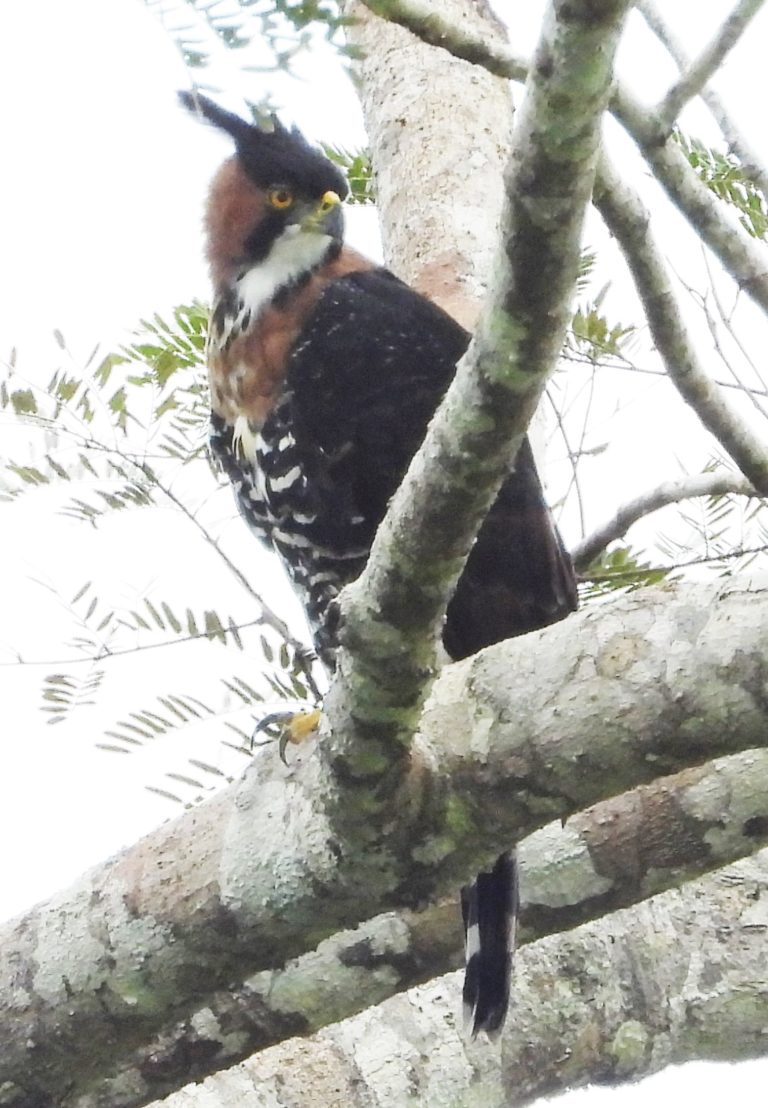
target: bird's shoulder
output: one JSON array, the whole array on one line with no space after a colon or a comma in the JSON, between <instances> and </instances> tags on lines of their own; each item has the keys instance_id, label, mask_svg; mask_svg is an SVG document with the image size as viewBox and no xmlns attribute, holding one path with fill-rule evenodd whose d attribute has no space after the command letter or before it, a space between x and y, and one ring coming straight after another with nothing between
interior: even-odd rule
<instances>
[{"instance_id":1,"label":"bird's shoulder","mask_svg":"<svg viewBox=\"0 0 768 1108\"><path fill-rule=\"evenodd\" d=\"M306 473L332 487L349 487L354 504L365 506L365 514L378 520L425 432L428 423L454 375L456 365L468 344L468 335L460 325L437 306L382 267L343 275L326 285L298 339L288 365L283 400L264 428L269 436L278 439L278 419L283 413L302 457Z\"/></svg>"},{"instance_id":2,"label":"bird's shoulder","mask_svg":"<svg viewBox=\"0 0 768 1108\"><path fill-rule=\"evenodd\" d=\"M383 267L349 272L327 283L303 326L294 347L287 371L287 384L304 402L325 408L355 397L358 412L368 403L382 398L387 388L396 391L398 402L426 391L426 402L435 404L454 374L455 366L467 347L469 335L452 317Z\"/></svg>"},{"instance_id":3,"label":"bird's shoulder","mask_svg":"<svg viewBox=\"0 0 768 1108\"><path fill-rule=\"evenodd\" d=\"M470 337L460 324L435 303L407 284L386 268L380 266L349 272L328 283L318 300L314 314L316 320L321 321L332 316L352 327L361 322L376 322L388 338L396 340L400 337L405 341L436 346L455 362L465 350Z\"/></svg>"}]
</instances>

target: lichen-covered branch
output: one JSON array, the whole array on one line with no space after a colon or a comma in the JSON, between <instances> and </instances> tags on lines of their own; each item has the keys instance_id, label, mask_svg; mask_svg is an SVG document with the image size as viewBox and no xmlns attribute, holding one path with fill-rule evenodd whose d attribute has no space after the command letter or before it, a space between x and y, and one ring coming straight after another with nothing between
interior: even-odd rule
<instances>
[{"instance_id":1,"label":"lichen-covered branch","mask_svg":"<svg viewBox=\"0 0 768 1108\"><path fill-rule=\"evenodd\" d=\"M618 241L642 302L655 344L664 362L669 376L683 397L761 495L768 495L768 449L764 438L755 433L701 366L694 344L685 326L671 286L671 281L650 228L650 217L639 196L622 181L607 157L603 155L596 180L594 200L609 229Z\"/></svg>"},{"instance_id":2,"label":"lichen-covered branch","mask_svg":"<svg viewBox=\"0 0 768 1108\"><path fill-rule=\"evenodd\" d=\"M201 1011L217 992L315 948L322 939L379 913L436 903L508 842L519 841L535 829L645 781L730 753L764 747L768 731L764 645L768 635L768 582L729 579L714 584L647 589L579 614L566 623L498 646L445 670L433 688L413 757L413 777L391 811L390 837L369 853L369 842L344 840L334 814L344 795L327 771L325 743L306 751L286 770L271 750L261 751L240 783L86 875L66 891L2 929L0 936L0 1087L20 1090L6 1096L6 1108L20 1108L32 1098L68 1107L170 1026ZM281 1008L284 1034L305 1029L296 1010ZM147 1060L142 1072L162 1074L161 1056L154 1071ZM411 817L421 803L421 824ZM274 1034L275 1012L265 1022Z\"/></svg>"},{"instance_id":3,"label":"lichen-covered branch","mask_svg":"<svg viewBox=\"0 0 768 1108\"><path fill-rule=\"evenodd\" d=\"M757 243L733 220L726 216L723 206L696 174L679 145L669 138L667 121L638 102L627 89L617 82L610 97L610 109L636 143L665 191L736 282L764 311L768 312L768 258ZM524 73L530 72L530 64L524 59L509 54L486 36L458 28L447 20L439 23L439 33L432 33L430 21L422 18L424 5L411 0L375 0L378 11L386 9L389 16L449 52L459 51L466 57L471 48L473 62L509 79L521 80Z\"/></svg>"},{"instance_id":4,"label":"lichen-covered branch","mask_svg":"<svg viewBox=\"0 0 768 1108\"><path fill-rule=\"evenodd\" d=\"M722 759L676 774L596 805L565 823L556 822L527 838L518 848L522 877L521 945L631 904L692 877L754 852L768 842L768 751L758 750ZM392 995L443 974L459 965L461 941L457 897L419 912L388 913L322 942L316 951L291 961L283 968L254 975L237 988L216 992L193 1017L172 1026L125 1061L118 1071L99 1082L98 1089L78 1097L68 1108L136 1108L195 1079L230 1065L297 1032L307 1034L352 1015Z\"/></svg>"},{"instance_id":5,"label":"lichen-covered branch","mask_svg":"<svg viewBox=\"0 0 768 1108\"><path fill-rule=\"evenodd\" d=\"M713 88L705 86L700 94L718 125L728 146L737 156L744 171L761 190L768 197L768 170L762 163L754 149L748 142ZM689 69L689 59L682 45L669 27L656 7L652 0L637 0L636 6L650 27L672 56L681 71Z\"/></svg>"},{"instance_id":6,"label":"lichen-covered branch","mask_svg":"<svg viewBox=\"0 0 768 1108\"><path fill-rule=\"evenodd\" d=\"M415 1104L506 1108L589 1083L619 1083L638 1079L672 1064L697 1059L734 1061L764 1055L768 992L765 987L765 934L768 927L768 855L764 853L605 919L525 947L516 958L515 997L500 1048L469 1040L457 1025L459 974L450 975L397 997L305 1040L294 1039L249 1059L243 1065L169 1097L165 1108L225 1108L237 1096L244 1102L252 1095L277 1108L313 1108L320 1103L346 1108L379 1104L402 1108Z\"/></svg>"},{"instance_id":7,"label":"lichen-covered branch","mask_svg":"<svg viewBox=\"0 0 768 1108\"><path fill-rule=\"evenodd\" d=\"M611 109L636 143L664 190L739 287L768 314L768 252L732 218L728 218L724 206L698 177L690 165L680 145L665 134L665 128L653 112L644 107L625 89L617 86L612 97Z\"/></svg>"},{"instance_id":8,"label":"lichen-covered branch","mask_svg":"<svg viewBox=\"0 0 768 1108\"><path fill-rule=\"evenodd\" d=\"M584 570L611 542L623 538L631 526L640 519L668 505L699 497L732 494L756 496L756 491L744 476L722 469L666 482L631 499L620 506L610 518L575 545L571 552L576 570Z\"/></svg>"},{"instance_id":9,"label":"lichen-covered branch","mask_svg":"<svg viewBox=\"0 0 768 1108\"><path fill-rule=\"evenodd\" d=\"M599 147L601 120L610 87L613 56L630 0L603 0L599 3L553 1L549 7L523 107L518 116L506 186L507 198L493 287L468 352L376 536L366 570L342 596L341 652L335 685L325 707L334 733L343 719L355 719L365 740L338 752L347 779L364 774L370 788L372 760L385 769L411 734L434 658L434 645L447 603L479 527L519 446L563 341L578 264L582 222L591 193Z\"/></svg>"},{"instance_id":10,"label":"lichen-covered branch","mask_svg":"<svg viewBox=\"0 0 768 1108\"><path fill-rule=\"evenodd\" d=\"M668 91L656 110L660 125L670 131L686 103L699 94L720 66L727 55L740 39L752 19L764 4L764 0L739 0L735 8L724 21L711 41L695 61L686 66L680 78Z\"/></svg>"}]
</instances>

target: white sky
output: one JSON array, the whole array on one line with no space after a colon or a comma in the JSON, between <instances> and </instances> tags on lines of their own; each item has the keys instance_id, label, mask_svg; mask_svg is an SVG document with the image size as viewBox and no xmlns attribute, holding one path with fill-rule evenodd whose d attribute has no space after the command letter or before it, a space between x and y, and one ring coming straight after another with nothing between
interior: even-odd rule
<instances>
[{"instance_id":1,"label":"white sky","mask_svg":"<svg viewBox=\"0 0 768 1108\"><path fill-rule=\"evenodd\" d=\"M188 81L174 47L139 0L38 0L0 6L0 148L3 152L0 212L0 360L16 345L23 372L40 385L67 360L50 336L55 327L65 334L76 369L98 343L110 350L141 317L208 294L201 254L200 217L207 181L229 147L178 110L174 93ZM121 663L111 702L58 728L46 727L38 710L40 677L48 669L0 666L0 701L5 707L0 763L0 836L7 845L0 868L0 918L15 914L178 811L143 788L167 770L182 771L191 752L234 774L242 761L222 755L210 728L127 758L95 750L101 730L135 702L136 688L153 687L144 662ZM72 620L51 589L70 597L83 581L95 576L120 598L118 582L128 577L140 594L183 596L213 568L171 515L128 513L113 518L96 537L56 513L56 499L45 491L11 505L0 505L0 663L12 661L11 646L30 659L64 658ZM691 416L657 401L659 385L651 378L635 388L653 404L654 451L645 451L640 471L629 453L649 437L635 415L607 406L596 434L613 443L611 466L635 492L666 476ZM279 83L275 96L310 136L353 146L361 141L362 125L351 87L326 58L307 63L305 84ZM764 65L767 21L763 12L719 82L754 143L768 152L757 81ZM662 93L672 72L637 19L623 43L621 62L649 101ZM721 0L683 0L663 6L693 52L703 44L718 16L730 7ZM158 690L199 681L209 648L180 647L157 652L150 666ZM235 524L226 533L230 547L258 579L267 573L250 537ZM377 249L370 214L355 211L350 234L369 251ZM228 581L216 579L215 597L224 609L236 612L243 596ZM723 1102L718 1078L709 1075L696 1096L703 1106ZM224 72L230 107L239 108L236 92L259 87L256 75L239 82ZM537 4L518 5L525 24L524 49L534 36ZM286 611L292 603L283 585L274 583L275 605ZM704 288L697 255L684 276ZM661 213L658 225L682 234L673 218ZM607 476L597 476L608 505L613 489ZM229 499L216 502L219 514L234 515ZM17 434L12 448L23 455L26 447ZM665 454L660 446L666 432L671 443Z\"/></svg>"}]
</instances>

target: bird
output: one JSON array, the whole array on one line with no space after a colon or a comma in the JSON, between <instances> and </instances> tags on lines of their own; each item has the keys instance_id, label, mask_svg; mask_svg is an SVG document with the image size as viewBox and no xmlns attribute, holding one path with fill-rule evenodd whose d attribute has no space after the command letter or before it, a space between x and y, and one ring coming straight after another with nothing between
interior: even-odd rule
<instances>
[{"instance_id":1,"label":"bird","mask_svg":"<svg viewBox=\"0 0 768 1108\"><path fill-rule=\"evenodd\" d=\"M278 554L302 603L319 658L333 671L339 631L338 594L363 571L378 527L470 340L468 332L436 304L344 243L342 203L349 190L343 171L294 128L285 127L275 115L265 126L243 119L194 90L179 93L183 106L234 140L234 153L223 162L210 186L203 224L213 295L206 355L211 395L210 446L232 486L241 514L256 535ZM458 661L495 642L549 625L567 616L578 605L574 569L545 500L529 442L525 439L478 534L446 612L441 641L449 657ZM472 1033L499 1034L507 1012L518 897L517 859L512 849L461 891L466 957L464 1008Z\"/></svg>"}]
</instances>

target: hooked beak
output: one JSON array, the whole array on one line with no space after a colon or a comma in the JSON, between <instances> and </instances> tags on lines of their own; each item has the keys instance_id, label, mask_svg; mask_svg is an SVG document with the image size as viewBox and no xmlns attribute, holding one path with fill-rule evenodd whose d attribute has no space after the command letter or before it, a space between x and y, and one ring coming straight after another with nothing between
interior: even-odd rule
<instances>
[{"instance_id":1,"label":"hooked beak","mask_svg":"<svg viewBox=\"0 0 768 1108\"><path fill-rule=\"evenodd\" d=\"M329 190L324 193L319 203L301 222L302 230L329 233L335 236L339 223L341 199L335 191Z\"/></svg>"}]
</instances>

